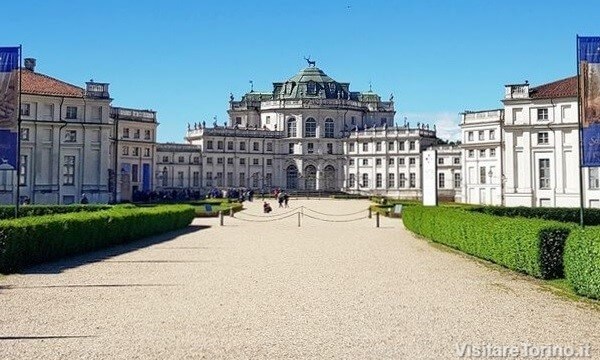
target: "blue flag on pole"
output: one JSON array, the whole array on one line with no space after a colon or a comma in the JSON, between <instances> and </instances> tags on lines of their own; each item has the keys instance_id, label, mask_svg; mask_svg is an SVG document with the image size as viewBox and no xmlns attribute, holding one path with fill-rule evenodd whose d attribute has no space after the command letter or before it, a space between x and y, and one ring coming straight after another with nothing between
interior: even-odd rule
<instances>
[{"instance_id":1,"label":"blue flag on pole","mask_svg":"<svg viewBox=\"0 0 600 360\"><path fill-rule=\"evenodd\" d=\"M19 112L19 58L19 47L0 47L0 168L7 170L16 169L17 163L17 128Z\"/></svg>"},{"instance_id":2,"label":"blue flag on pole","mask_svg":"<svg viewBox=\"0 0 600 360\"><path fill-rule=\"evenodd\" d=\"M582 128L582 166L593 167L600 166L600 37L577 37L578 43L577 47L578 51L579 81L579 100L581 105L580 124Z\"/></svg>"}]
</instances>

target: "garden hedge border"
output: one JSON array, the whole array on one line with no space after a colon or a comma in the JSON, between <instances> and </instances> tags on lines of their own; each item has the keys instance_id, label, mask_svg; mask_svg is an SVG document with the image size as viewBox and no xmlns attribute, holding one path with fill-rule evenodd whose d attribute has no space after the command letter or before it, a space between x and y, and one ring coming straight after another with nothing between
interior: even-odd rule
<instances>
[{"instance_id":1,"label":"garden hedge border","mask_svg":"<svg viewBox=\"0 0 600 360\"><path fill-rule=\"evenodd\" d=\"M98 249L158 234L188 226L194 218L194 208L187 205L167 205L149 208L115 207L109 210L29 217L0 221L0 273L11 273L19 270L26 266L52 260L71 255Z\"/></svg>"},{"instance_id":2,"label":"garden hedge border","mask_svg":"<svg viewBox=\"0 0 600 360\"><path fill-rule=\"evenodd\" d=\"M36 216L71 213L76 212L91 212L110 209L113 206L107 205L24 205L19 207L19 217ZM15 212L15 207L4 205L0 207L0 219L9 219L14 218Z\"/></svg>"},{"instance_id":3,"label":"garden hedge border","mask_svg":"<svg viewBox=\"0 0 600 360\"><path fill-rule=\"evenodd\" d=\"M516 217L533 218L579 224L580 220L580 208L553 208L539 207L535 208L529 207L510 207L488 206L471 206L469 209L474 212L484 213L490 215L509 217ZM584 223L591 226L600 225L600 209L585 208L584 211Z\"/></svg>"},{"instance_id":4,"label":"garden hedge border","mask_svg":"<svg viewBox=\"0 0 600 360\"><path fill-rule=\"evenodd\" d=\"M574 291L580 295L600 299L600 227L590 227L582 229L575 229L568 238L565 248L564 258L565 274Z\"/></svg>"}]
</instances>

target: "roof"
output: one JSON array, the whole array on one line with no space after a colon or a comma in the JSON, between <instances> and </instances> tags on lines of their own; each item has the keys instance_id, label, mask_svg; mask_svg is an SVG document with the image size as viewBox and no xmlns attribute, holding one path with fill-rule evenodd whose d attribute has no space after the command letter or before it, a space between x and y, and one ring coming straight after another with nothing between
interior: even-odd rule
<instances>
[{"instance_id":1,"label":"roof","mask_svg":"<svg viewBox=\"0 0 600 360\"><path fill-rule=\"evenodd\" d=\"M338 99L339 98L356 100L356 94L349 92L349 83L339 83L327 75L320 69L315 66L309 66L284 82L274 83L273 97L278 98L291 99L312 98Z\"/></svg>"},{"instance_id":2,"label":"roof","mask_svg":"<svg viewBox=\"0 0 600 360\"><path fill-rule=\"evenodd\" d=\"M578 92L578 83L577 76L574 76L567 78L556 81L538 86L530 89L529 94L530 98L535 99L562 98L560 97L576 97Z\"/></svg>"},{"instance_id":3,"label":"roof","mask_svg":"<svg viewBox=\"0 0 600 360\"><path fill-rule=\"evenodd\" d=\"M37 73L26 69L22 69L21 74L22 74L21 83L21 92L25 94L73 97L83 97L85 93L84 89L40 73Z\"/></svg>"}]
</instances>

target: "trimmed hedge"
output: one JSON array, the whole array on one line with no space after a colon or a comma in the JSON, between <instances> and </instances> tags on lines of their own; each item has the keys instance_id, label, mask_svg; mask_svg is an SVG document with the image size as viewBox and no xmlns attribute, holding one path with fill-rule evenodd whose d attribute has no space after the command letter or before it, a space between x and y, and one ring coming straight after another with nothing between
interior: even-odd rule
<instances>
[{"instance_id":1,"label":"trimmed hedge","mask_svg":"<svg viewBox=\"0 0 600 360\"><path fill-rule=\"evenodd\" d=\"M115 207L109 210L31 217L0 221L0 273L7 273L14 272L28 265L54 260L66 256L85 252L150 236L185 227L190 224L195 215L193 207L185 205L170 205L150 208Z\"/></svg>"},{"instance_id":2,"label":"trimmed hedge","mask_svg":"<svg viewBox=\"0 0 600 360\"><path fill-rule=\"evenodd\" d=\"M194 206L195 212L195 217L215 217L219 216L219 211L223 211L225 215L229 215L230 208L235 213L243 210L243 204L236 202L225 202L220 204L216 203L210 204L212 212L206 212L204 205Z\"/></svg>"},{"instance_id":3,"label":"trimmed hedge","mask_svg":"<svg viewBox=\"0 0 600 360\"><path fill-rule=\"evenodd\" d=\"M23 205L19 207L19 217L35 216L70 213L75 212L91 212L110 209L112 207L108 205ZM0 219L9 219L14 218L15 210L15 206L0 206Z\"/></svg>"},{"instance_id":4,"label":"trimmed hedge","mask_svg":"<svg viewBox=\"0 0 600 360\"><path fill-rule=\"evenodd\" d=\"M578 229L574 230L568 238L565 249L564 260L566 278L571 285L576 293L596 299L600 299L600 227L590 227L592 228Z\"/></svg>"},{"instance_id":5,"label":"trimmed hedge","mask_svg":"<svg viewBox=\"0 0 600 360\"><path fill-rule=\"evenodd\" d=\"M563 253L565 240L573 227L569 225L536 219L497 217L485 214L470 212L459 208L441 207L408 206L403 208L403 221L406 228L433 241L438 242L475 256L536 277L547 279L559 278L563 276Z\"/></svg>"},{"instance_id":6,"label":"trimmed hedge","mask_svg":"<svg viewBox=\"0 0 600 360\"><path fill-rule=\"evenodd\" d=\"M527 207L508 207L486 206L481 207L477 206L474 206L469 210L497 216L534 218L579 224L580 220L580 208L549 208L539 207L535 208ZM600 225L600 209L594 209L586 208L584 211L584 223L587 225Z\"/></svg>"}]
</instances>

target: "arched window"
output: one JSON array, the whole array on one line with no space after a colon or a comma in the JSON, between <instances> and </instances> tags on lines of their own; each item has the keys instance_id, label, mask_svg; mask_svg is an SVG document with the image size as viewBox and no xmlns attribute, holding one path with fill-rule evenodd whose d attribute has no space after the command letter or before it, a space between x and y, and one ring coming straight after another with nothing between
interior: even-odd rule
<instances>
[{"instance_id":1,"label":"arched window","mask_svg":"<svg viewBox=\"0 0 600 360\"><path fill-rule=\"evenodd\" d=\"M164 167L162 173L162 185L163 187L167 187L168 185L168 171L167 167Z\"/></svg>"},{"instance_id":2,"label":"arched window","mask_svg":"<svg viewBox=\"0 0 600 360\"><path fill-rule=\"evenodd\" d=\"M287 121L287 137L296 137L296 119L294 118L289 118Z\"/></svg>"},{"instance_id":3,"label":"arched window","mask_svg":"<svg viewBox=\"0 0 600 360\"><path fill-rule=\"evenodd\" d=\"M310 165L305 168L305 189L308 190L316 190L316 178L317 174L316 169L313 165Z\"/></svg>"},{"instance_id":4,"label":"arched window","mask_svg":"<svg viewBox=\"0 0 600 360\"><path fill-rule=\"evenodd\" d=\"M308 118L305 123L305 137L308 138L312 138L316 137L316 120L313 118Z\"/></svg>"},{"instance_id":5,"label":"arched window","mask_svg":"<svg viewBox=\"0 0 600 360\"><path fill-rule=\"evenodd\" d=\"M291 165L287 167L286 172L286 185L287 189L297 189L298 187L298 171L296 166L292 165Z\"/></svg>"},{"instance_id":6,"label":"arched window","mask_svg":"<svg viewBox=\"0 0 600 360\"><path fill-rule=\"evenodd\" d=\"M323 188L326 190L338 190L340 189L336 189L336 183L335 168L331 165L329 165L325 167L323 172L324 176L323 175L324 181Z\"/></svg>"},{"instance_id":7,"label":"arched window","mask_svg":"<svg viewBox=\"0 0 600 360\"><path fill-rule=\"evenodd\" d=\"M334 138L334 129L335 131L334 123L333 119L329 118L325 120L325 138Z\"/></svg>"}]
</instances>

